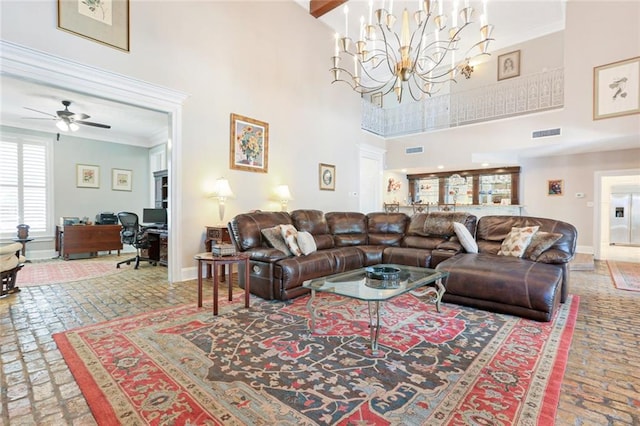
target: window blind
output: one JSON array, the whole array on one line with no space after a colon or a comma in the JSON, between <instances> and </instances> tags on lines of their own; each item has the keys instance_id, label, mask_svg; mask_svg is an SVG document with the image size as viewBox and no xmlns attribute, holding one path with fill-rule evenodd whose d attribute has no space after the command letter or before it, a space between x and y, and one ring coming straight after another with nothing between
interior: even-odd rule
<instances>
[{"instance_id":1,"label":"window blind","mask_svg":"<svg viewBox=\"0 0 640 426\"><path fill-rule=\"evenodd\" d=\"M8 137L4 135L0 143L0 236L7 238L17 236L17 225L26 223L30 227L29 236L43 236L51 233L53 223L50 213L52 188L48 187L52 181L49 177L51 172L49 165L49 142L42 140L31 140L20 137Z\"/></svg>"}]
</instances>

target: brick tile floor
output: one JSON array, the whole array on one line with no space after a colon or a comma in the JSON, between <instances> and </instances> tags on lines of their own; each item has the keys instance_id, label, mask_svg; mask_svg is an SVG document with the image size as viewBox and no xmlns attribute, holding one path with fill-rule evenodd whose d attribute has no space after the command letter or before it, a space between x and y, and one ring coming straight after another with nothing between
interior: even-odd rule
<instances>
[{"instance_id":1,"label":"brick tile floor","mask_svg":"<svg viewBox=\"0 0 640 426\"><path fill-rule=\"evenodd\" d=\"M145 265L138 270L125 270L115 275L85 281L23 288L19 293L0 299L0 382L1 388L0 425L96 425L95 421L77 385L51 336L57 332L85 325L180 304L196 303L196 281L168 284L165 268ZM597 261L595 271L572 271L572 293L582 296L578 318L562 389L556 425L640 425L640 293L616 290L610 280L606 263ZM211 294L211 281L205 284L205 294Z\"/></svg>"}]
</instances>

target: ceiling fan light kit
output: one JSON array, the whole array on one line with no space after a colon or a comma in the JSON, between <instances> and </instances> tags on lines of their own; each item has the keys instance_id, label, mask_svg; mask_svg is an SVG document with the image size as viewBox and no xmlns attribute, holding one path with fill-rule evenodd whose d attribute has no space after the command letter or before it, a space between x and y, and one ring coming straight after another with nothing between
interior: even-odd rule
<instances>
[{"instance_id":1,"label":"ceiling fan light kit","mask_svg":"<svg viewBox=\"0 0 640 426\"><path fill-rule=\"evenodd\" d=\"M452 0L451 25L447 28L447 17L443 12L444 0L420 0L418 10L413 13L415 29L410 31L410 14L406 8L402 11L400 33L395 32L394 25L397 19L393 12L393 0L389 1L387 10L383 0L382 7L374 11L373 0L369 0L368 25L361 16L357 42L353 43L349 37L348 20L348 6L344 5L345 23L345 32L342 36L336 32L332 67L333 83L340 81L349 84L353 90L361 94L381 92L385 95L393 90L400 104L405 88L415 101L438 92L444 83L455 81L456 75L463 71L466 78L473 69L467 67L471 59L487 53L493 26L488 23L487 0L482 0L482 10L479 41L472 45L464 55L459 55L462 64L456 63L456 53L463 31L469 32L468 28L473 24L474 10L467 0L459 8L458 0Z\"/></svg>"},{"instance_id":2,"label":"ceiling fan light kit","mask_svg":"<svg viewBox=\"0 0 640 426\"><path fill-rule=\"evenodd\" d=\"M86 121L90 116L83 113L76 113L72 112L68 109L72 102L64 99L62 103L65 108L62 110L56 111L56 115L51 114L31 108L25 107L26 109L50 116L52 118L45 118L57 121L56 122L56 127L60 130L65 132L70 131L74 132L79 130L79 124L100 128L111 129L110 125Z\"/></svg>"}]
</instances>

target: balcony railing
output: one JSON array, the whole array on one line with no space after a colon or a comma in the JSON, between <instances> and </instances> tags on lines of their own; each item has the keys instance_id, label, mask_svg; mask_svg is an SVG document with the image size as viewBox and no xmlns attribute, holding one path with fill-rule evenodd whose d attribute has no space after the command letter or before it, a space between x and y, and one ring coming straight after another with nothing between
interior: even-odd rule
<instances>
[{"instance_id":1,"label":"balcony railing","mask_svg":"<svg viewBox=\"0 0 640 426\"><path fill-rule=\"evenodd\" d=\"M431 97L419 102L406 103L390 108L379 108L366 100L362 100L362 129L384 137L398 136L460 126L468 124L488 121L560 108L564 107L564 76L562 68L525 76L467 91Z\"/></svg>"}]
</instances>

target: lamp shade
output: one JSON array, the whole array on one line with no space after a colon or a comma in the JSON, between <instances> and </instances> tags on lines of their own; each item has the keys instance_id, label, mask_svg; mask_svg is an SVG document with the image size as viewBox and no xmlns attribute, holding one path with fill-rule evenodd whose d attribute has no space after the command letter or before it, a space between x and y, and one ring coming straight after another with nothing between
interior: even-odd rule
<instances>
[{"instance_id":1,"label":"lamp shade","mask_svg":"<svg viewBox=\"0 0 640 426\"><path fill-rule=\"evenodd\" d=\"M292 199L292 198L288 185L280 185L276 187L275 192L277 199L281 201L288 201Z\"/></svg>"},{"instance_id":2,"label":"lamp shade","mask_svg":"<svg viewBox=\"0 0 640 426\"><path fill-rule=\"evenodd\" d=\"M213 193L214 197L222 198L226 198L233 197L234 195L231 188L228 180L224 178L220 178L216 180L216 181Z\"/></svg>"}]
</instances>

